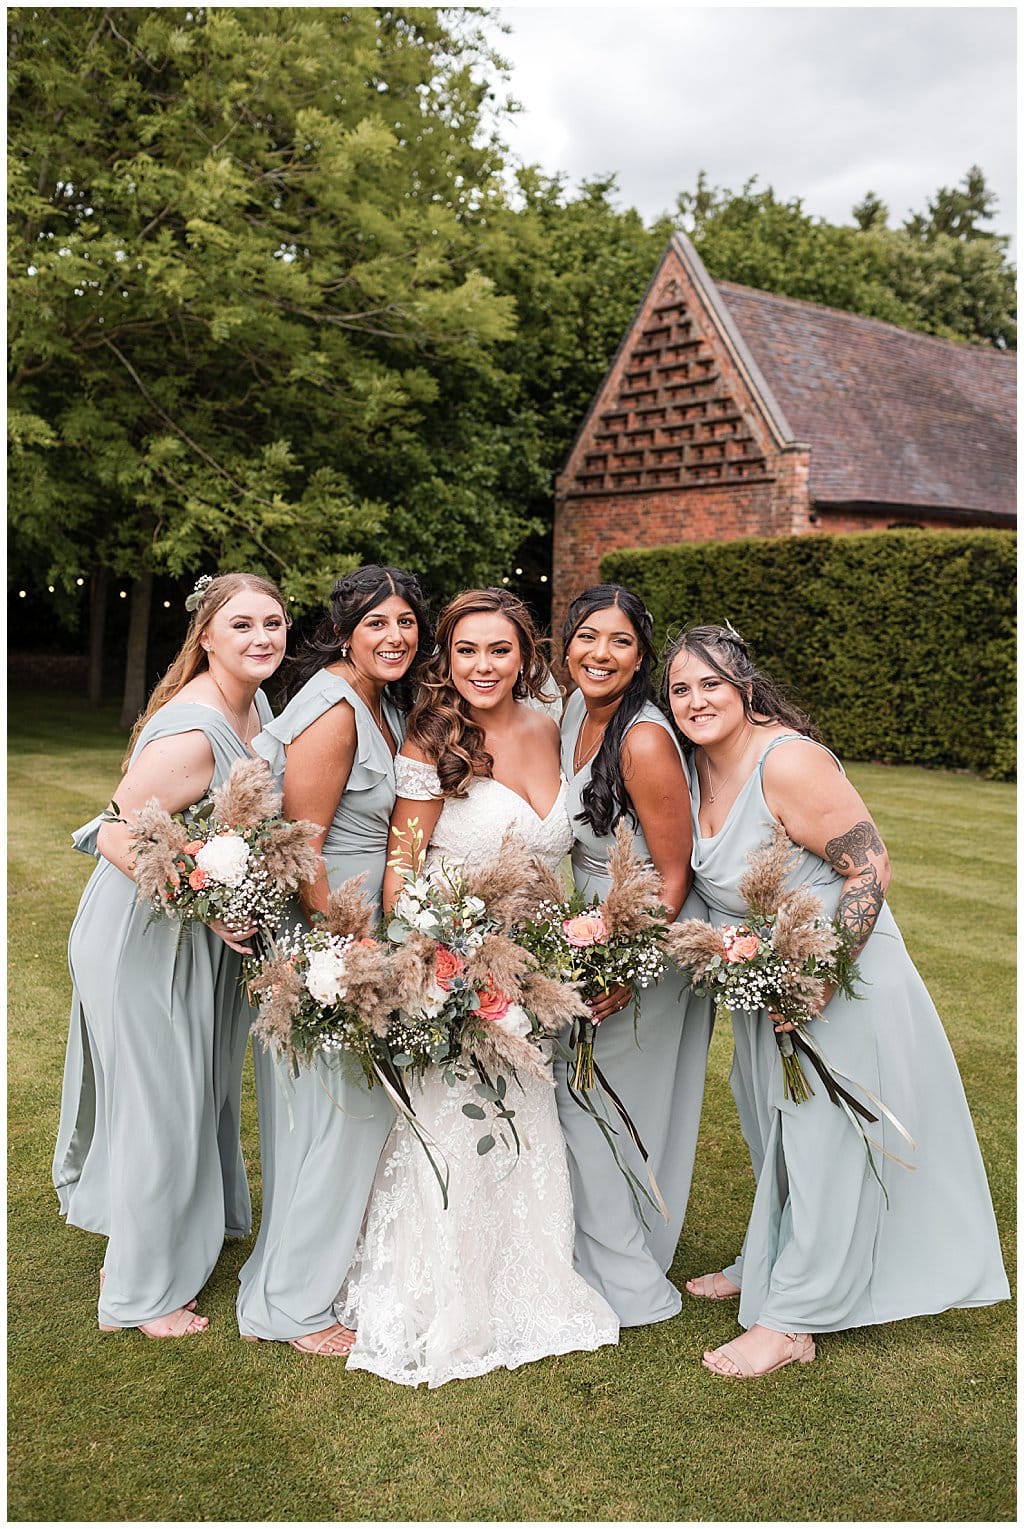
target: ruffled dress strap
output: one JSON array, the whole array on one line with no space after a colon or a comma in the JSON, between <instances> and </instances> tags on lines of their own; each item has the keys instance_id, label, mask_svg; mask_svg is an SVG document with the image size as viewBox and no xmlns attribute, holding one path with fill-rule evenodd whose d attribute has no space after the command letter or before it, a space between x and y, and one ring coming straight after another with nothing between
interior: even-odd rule
<instances>
[{"instance_id":1,"label":"ruffled dress strap","mask_svg":"<svg viewBox=\"0 0 1024 1529\"><path fill-rule=\"evenodd\" d=\"M268 761L274 778L280 780L284 774L287 746L339 702L346 702L352 709L356 724L356 752L346 788L356 791L368 790L382 780L393 778L392 755L364 700L346 679L323 669L312 676L288 703L279 716L269 721L253 741L253 750ZM404 739L404 720L401 711L386 697L382 702L382 711L398 745Z\"/></svg>"},{"instance_id":2,"label":"ruffled dress strap","mask_svg":"<svg viewBox=\"0 0 1024 1529\"><path fill-rule=\"evenodd\" d=\"M139 735L132 752L130 764L134 764L145 747L154 741L192 731L202 731L207 738L214 754L214 770L210 785L217 785L224 779L235 761L249 757L244 745L227 719L217 708L198 702L180 702L172 700L155 712ZM98 858L97 835L106 815L105 811L72 833L72 845L76 850ZM269 720L272 714L269 703L262 691L257 691L255 701L261 721Z\"/></svg>"},{"instance_id":3,"label":"ruffled dress strap","mask_svg":"<svg viewBox=\"0 0 1024 1529\"><path fill-rule=\"evenodd\" d=\"M431 764L411 759L399 753L395 758L396 790L397 795L408 800L435 800L443 795L443 790L435 767Z\"/></svg>"}]
</instances>

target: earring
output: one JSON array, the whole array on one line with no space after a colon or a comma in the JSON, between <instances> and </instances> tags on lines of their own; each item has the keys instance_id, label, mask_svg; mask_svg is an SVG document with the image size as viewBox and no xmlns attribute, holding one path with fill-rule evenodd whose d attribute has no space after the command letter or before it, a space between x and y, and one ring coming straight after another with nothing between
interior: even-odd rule
<instances>
[{"instance_id":1,"label":"earring","mask_svg":"<svg viewBox=\"0 0 1024 1529\"><path fill-rule=\"evenodd\" d=\"M348 656L348 643L342 643L340 649L340 656L342 660L346 660Z\"/></svg>"}]
</instances>

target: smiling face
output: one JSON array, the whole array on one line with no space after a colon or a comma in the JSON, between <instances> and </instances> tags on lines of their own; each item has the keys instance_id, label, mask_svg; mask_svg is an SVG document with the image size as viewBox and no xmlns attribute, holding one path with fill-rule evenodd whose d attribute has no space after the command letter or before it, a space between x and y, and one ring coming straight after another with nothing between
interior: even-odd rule
<instances>
[{"instance_id":1,"label":"smiling face","mask_svg":"<svg viewBox=\"0 0 1024 1529\"><path fill-rule=\"evenodd\" d=\"M629 619L617 605L594 611L585 617L572 635L566 651L566 661L570 676L588 701L613 702L623 695L641 664L640 646L636 631Z\"/></svg>"},{"instance_id":2,"label":"smiling face","mask_svg":"<svg viewBox=\"0 0 1024 1529\"><path fill-rule=\"evenodd\" d=\"M706 747L729 742L742 732L747 723L742 695L738 687L715 672L705 660L683 648L671 663L668 679L667 692L673 717L682 734L691 741Z\"/></svg>"},{"instance_id":3,"label":"smiling face","mask_svg":"<svg viewBox=\"0 0 1024 1529\"><path fill-rule=\"evenodd\" d=\"M249 683L260 683L275 672L284 657L287 634L285 615L279 602L259 590L245 588L222 604L214 613L202 632L200 643L209 656L211 669L219 668L226 677Z\"/></svg>"},{"instance_id":4,"label":"smiling face","mask_svg":"<svg viewBox=\"0 0 1024 1529\"><path fill-rule=\"evenodd\" d=\"M358 675L377 686L399 679L406 674L416 655L419 634L416 615L405 599L398 595L391 595L362 616L348 638L348 661Z\"/></svg>"},{"instance_id":5,"label":"smiling face","mask_svg":"<svg viewBox=\"0 0 1024 1529\"><path fill-rule=\"evenodd\" d=\"M464 616L456 624L452 632L450 655L451 682L458 693L475 709L493 710L512 696L522 663L521 647L515 625L506 617L497 613L482 612Z\"/></svg>"}]
</instances>

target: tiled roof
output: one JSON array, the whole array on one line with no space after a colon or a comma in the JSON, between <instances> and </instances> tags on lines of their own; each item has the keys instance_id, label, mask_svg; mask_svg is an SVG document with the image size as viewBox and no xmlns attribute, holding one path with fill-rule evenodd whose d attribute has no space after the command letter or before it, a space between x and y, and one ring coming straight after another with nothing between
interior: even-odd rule
<instances>
[{"instance_id":1,"label":"tiled roof","mask_svg":"<svg viewBox=\"0 0 1024 1529\"><path fill-rule=\"evenodd\" d=\"M919 334L877 320L720 281L717 289L797 439L810 445L810 489L815 500L823 504L885 504L971 510L1012 517L1016 511L1016 370L1015 355Z\"/></svg>"}]
</instances>

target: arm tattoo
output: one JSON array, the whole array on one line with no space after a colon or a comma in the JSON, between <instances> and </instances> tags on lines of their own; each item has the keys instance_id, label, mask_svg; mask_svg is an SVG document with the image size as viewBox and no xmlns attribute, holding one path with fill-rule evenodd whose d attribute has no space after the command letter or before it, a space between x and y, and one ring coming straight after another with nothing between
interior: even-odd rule
<instances>
[{"instance_id":1,"label":"arm tattoo","mask_svg":"<svg viewBox=\"0 0 1024 1529\"><path fill-rule=\"evenodd\" d=\"M874 868L870 865L850 883L838 902L836 913L836 919L846 931L853 953L859 952L867 940L873 929L884 902L884 892Z\"/></svg>"},{"instance_id":2,"label":"arm tattoo","mask_svg":"<svg viewBox=\"0 0 1024 1529\"><path fill-rule=\"evenodd\" d=\"M884 855L884 846L871 821L866 820L857 824L846 833L827 842L825 849L825 856L838 872L847 875L866 866L870 854Z\"/></svg>"}]
</instances>

